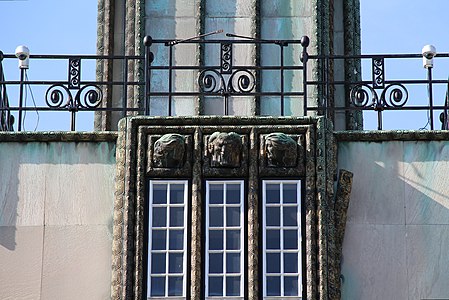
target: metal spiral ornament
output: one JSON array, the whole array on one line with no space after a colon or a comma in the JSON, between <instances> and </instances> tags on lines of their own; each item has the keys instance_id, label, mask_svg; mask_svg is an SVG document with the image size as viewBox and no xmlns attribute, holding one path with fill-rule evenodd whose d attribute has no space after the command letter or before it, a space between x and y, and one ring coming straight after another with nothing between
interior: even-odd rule
<instances>
[{"instance_id":1,"label":"metal spiral ornament","mask_svg":"<svg viewBox=\"0 0 449 300\"><path fill-rule=\"evenodd\" d=\"M403 85L399 83L393 83L389 85L382 91L381 98L381 99L384 105L390 107L403 107L406 103L408 99L408 92L404 85Z\"/></svg>"},{"instance_id":2,"label":"metal spiral ornament","mask_svg":"<svg viewBox=\"0 0 449 300\"><path fill-rule=\"evenodd\" d=\"M221 92L225 90L225 85L223 77L219 72L213 69L206 69L202 71L201 71L198 78L198 82L200 90L205 93L217 93Z\"/></svg>"},{"instance_id":3,"label":"metal spiral ornament","mask_svg":"<svg viewBox=\"0 0 449 300\"><path fill-rule=\"evenodd\" d=\"M358 84L353 87L350 92L350 99L352 104L357 107L367 107L375 105L378 101L378 97L377 94L374 89L370 86L366 84Z\"/></svg>"},{"instance_id":4,"label":"metal spiral ornament","mask_svg":"<svg viewBox=\"0 0 449 300\"><path fill-rule=\"evenodd\" d=\"M103 95L101 88L96 85L85 85L78 91L75 97L75 102L76 100L77 107L91 108L95 108L99 106L101 104Z\"/></svg>"},{"instance_id":5,"label":"metal spiral ornament","mask_svg":"<svg viewBox=\"0 0 449 300\"><path fill-rule=\"evenodd\" d=\"M68 106L72 101L72 96L68 88L61 84L54 84L47 89L45 97L46 102L49 107L54 108L59 108Z\"/></svg>"},{"instance_id":6,"label":"metal spiral ornament","mask_svg":"<svg viewBox=\"0 0 449 300\"><path fill-rule=\"evenodd\" d=\"M238 70L231 75L229 79L229 85L228 89L232 92L243 93L249 93L254 89L255 85L255 77L252 73L247 70Z\"/></svg>"}]
</instances>

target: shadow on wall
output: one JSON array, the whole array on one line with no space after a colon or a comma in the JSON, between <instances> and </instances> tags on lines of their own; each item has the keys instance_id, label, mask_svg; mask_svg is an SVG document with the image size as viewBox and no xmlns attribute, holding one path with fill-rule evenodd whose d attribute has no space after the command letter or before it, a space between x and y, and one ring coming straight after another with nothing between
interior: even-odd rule
<instances>
[{"instance_id":1,"label":"shadow on wall","mask_svg":"<svg viewBox=\"0 0 449 300\"><path fill-rule=\"evenodd\" d=\"M114 165L113 157L103 157L115 152L108 143L103 143L93 151L91 147L84 147L77 143L54 142L56 143L32 142L25 143L5 142L0 144L0 169L3 173L0 177L0 246L12 251L16 250L16 232L19 226L27 229L42 228L37 231L43 234L43 226L48 225L45 214L46 210L56 210L61 208L62 204L68 197L64 197L64 193L79 193L79 189L88 189L77 185L80 181L79 177L86 174L81 174L74 168L69 166L78 165L86 165L107 162ZM82 208L77 209L76 204L66 203L67 207L73 206L78 214L82 213ZM35 246L40 248L41 244Z\"/></svg>"},{"instance_id":2,"label":"shadow on wall","mask_svg":"<svg viewBox=\"0 0 449 300\"><path fill-rule=\"evenodd\" d=\"M342 294L344 299L403 299L448 298L449 264L449 187L445 180L449 167L449 142L345 142L339 144L339 167L351 170L354 174L354 179L343 250L342 277Z\"/></svg>"}]
</instances>

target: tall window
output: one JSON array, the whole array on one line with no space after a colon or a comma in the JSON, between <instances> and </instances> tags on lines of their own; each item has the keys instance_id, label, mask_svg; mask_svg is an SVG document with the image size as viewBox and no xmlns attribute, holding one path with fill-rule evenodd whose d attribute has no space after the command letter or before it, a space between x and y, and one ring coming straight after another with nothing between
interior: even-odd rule
<instances>
[{"instance_id":1,"label":"tall window","mask_svg":"<svg viewBox=\"0 0 449 300\"><path fill-rule=\"evenodd\" d=\"M302 294L301 253L301 210L300 181L283 180L285 181L263 181L263 222L264 226L263 233L263 294L266 299L273 297L296 296L300 298Z\"/></svg>"},{"instance_id":2,"label":"tall window","mask_svg":"<svg viewBox=\"0 0 449 300\"><path fill-rule=\"evenodd\" d=\"M151 180L149 184L149 219L148 280L147 297L151 299L153 297L164 297L177 296L178 299L186 296L186 267L187 253L186 249L187 237L186 225L187 219L187 181L165 181Z\"/></svg>"},{"instance_id":3,"label":"tall window","mask_svg":"<svg viewBox=\"0 0 449 300\"><path fill-rule=\"evenodd\" d=\"M206 288L205 294L207 298L217 296L221 298L230 297L243 297L244 293L244 239L244 199L243 194L244 186L243 181L207 181L206 186L206 253L205 266L206 280L205 284Z\"/></svg>"}]
</instances>

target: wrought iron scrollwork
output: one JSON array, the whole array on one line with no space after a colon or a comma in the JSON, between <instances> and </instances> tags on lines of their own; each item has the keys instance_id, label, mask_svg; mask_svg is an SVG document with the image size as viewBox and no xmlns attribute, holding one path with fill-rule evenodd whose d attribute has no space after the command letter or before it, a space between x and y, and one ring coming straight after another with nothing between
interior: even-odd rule
<instances>
[{"instance_id":1,"label":"wrought iron scrollwork","mask_svg":"<svg viewBox=\"0 0 449 300\"><path fill-rule=\"evenodd\" d=\"M198 78L198 82L201 92L208 93L222 94L225 93L242 93L240 94L250 93L255 87L255 82L256 82L254 74L247 70L235 70L231 75L226 77L215 69L206 69L201 71Z\"/></svg>"},{"instance_id":2,"label":"wrought iron scrollwork","mask_svg":"<svg viewBox=\"0 0 449 300\"><path fill-rule=\"evenodd\" d=\"M45 99L48 106L52 108L65 108L74 111L81 109L97 108L101 103L103 95L101 88L99 86L92 84L81 86L81 58L70 58L68 68L68 81L67 85L61 84L54 84L47 89ZM78 90L73 98L71 90Z\"/></svg>"},{"instance_id":3,"label":"wrought iron scrollwork","mask_svg":"<svg viewBox=\"0 0 449 300\"><path fill-rule=\"evenodd\" d=\"M372 69L373 75L372 73L373 81L373 87L376 89L385 87L384 77L384 58L373 58L372 63Z\"/></svg>"},{"instance_id":4,"label":"wrought iron scrollwork","mask_svg":"<svg viewBox=\"0 0 449 300\"><path fill-rule=\"evenodd\" d=\"M221 43L221 68L220 72L223 74L231 74L232 72L232 44L230 43Z\"/></svg>"},{"instance_id":5,"label":"wrought iron scrollwork","mask_svg":"<svg viewBox=\"0 0 449 300\"><path fill-rule=\"evenodd\" d=\"M91 108L95 108L99 106L101 102L103 95L101 89L96 85L86 85L80 88L75 95L74 98L69 88L64 85L60 84L54 84L47 89L45 97L46 102L49 107L54 108L66 108L70 109Z\"/></svg>"},{"instance_id":6,"label":"wrought iron scrollwork","mask_svg":"<svg viewBox=\"0 0 449 300\"><path fill-rule=\"evenodd\" d=\"M408 92L405 86L399 83L393 83L386 86L382 91L379 98L378 94L373 87L367 84L360 84L356 85L351 89L350 94L350 99L352 104L356 107L372 107L376 110L383 110L388 107L403 107L406 103L408 99Z\"/></svg>"}]
</instances>

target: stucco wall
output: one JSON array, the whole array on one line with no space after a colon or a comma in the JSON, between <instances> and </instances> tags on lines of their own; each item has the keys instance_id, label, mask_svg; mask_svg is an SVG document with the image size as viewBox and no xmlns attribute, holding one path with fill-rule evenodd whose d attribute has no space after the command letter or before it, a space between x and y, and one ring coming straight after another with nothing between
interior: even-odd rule
<instances>
[{"instance_id":1,"label":"stucco wall","mask_svg":"<svg viewBox=\"0 0 449 300\"><path fill-rule=\"evenodd\" d=\"M363 141L340 141L338 147L338 167L353 171L354 177L343 248L342 277L342 299L449 299L449 185L446 180L449 169L449 140L429 141L403 140L371 142Z\"/></svg>"},{"instance_id":2,"label":"stucco wall","mask_svg":"<svg viewBox=\"0 0 449 300\"><path fill-rule=\"evenodd\" d=\"M46 142L1 142L0 138L0 251L0 299L109 299L110 293L112 235L112 220L115 168L115 141L79 142L56 141Z\"/></svg>"}]
</instances>

